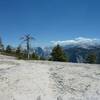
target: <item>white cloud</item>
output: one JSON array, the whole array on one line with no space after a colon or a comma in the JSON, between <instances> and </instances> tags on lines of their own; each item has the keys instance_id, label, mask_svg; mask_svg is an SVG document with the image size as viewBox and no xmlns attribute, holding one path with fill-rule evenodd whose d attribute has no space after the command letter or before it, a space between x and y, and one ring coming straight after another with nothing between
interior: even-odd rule
<instances>
[{"instance_id":1,"label":"white cloud","mask_svg":"<svg viewBox=\"0 0 100 100\"><path fill-rule=\"evenodd\" d=\"M93 38L89 38L79 37L77 38L76 38L72 40L58 41L51 41L51 43L53 43L55 45L59 44L62 45L91 45L100 44L100 39Z\"/></svg>"}]
</instances>

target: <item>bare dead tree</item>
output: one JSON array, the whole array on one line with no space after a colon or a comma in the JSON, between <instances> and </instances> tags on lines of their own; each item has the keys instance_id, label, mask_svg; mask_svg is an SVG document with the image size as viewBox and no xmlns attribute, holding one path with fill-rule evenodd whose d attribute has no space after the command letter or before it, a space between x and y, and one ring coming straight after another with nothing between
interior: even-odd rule
<instances>
[{"instance_id":1,"label":"bare dead tree","mask_svg":"<svg viewBox=\"0 0 100 100\"><path fill-rule=\"evenodd\" d=\"M24 41L22 42L26 42L27 50L27 57L29 60L30 56L30 43L33 39L34 40L36 39L29 34L27 34L22 37L20 38Z\"/></svg>"}]
</instances>

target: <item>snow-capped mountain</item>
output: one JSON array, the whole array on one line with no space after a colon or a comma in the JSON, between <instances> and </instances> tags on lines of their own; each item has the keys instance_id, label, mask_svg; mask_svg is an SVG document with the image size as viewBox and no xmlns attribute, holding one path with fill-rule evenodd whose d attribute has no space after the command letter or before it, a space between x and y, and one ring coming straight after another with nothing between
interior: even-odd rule
<instances>
[{"instance_id":1,"label":"snow-capped mountain","mask_svg":"<svg viewBox=\"0 0 100 100\"><path fill-rule=\"evenodd\" d=\"M76 47L87 48L87 49L92 47L99 46L100 46L100 39L98 39L92 38L94 39L89 38L79 37L77 38L76 38L72 40L58 41L50 41L55 45L57 45L58 44L64 47L69 48Z\"/></svg>"}]
</instances>

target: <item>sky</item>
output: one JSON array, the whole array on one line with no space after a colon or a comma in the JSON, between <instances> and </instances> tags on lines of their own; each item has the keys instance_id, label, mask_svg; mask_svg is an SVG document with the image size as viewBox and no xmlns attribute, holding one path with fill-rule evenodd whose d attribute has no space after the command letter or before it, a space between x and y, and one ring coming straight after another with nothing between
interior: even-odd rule
<instances>
[{"instance_id":1,"label":"sky","mask_svg":"<svg viewBox=\"0 0 100 100\"><path fill-rule=\"evenodd\" d=\"M33 46L47 46L52 45L52 42L50 41L62 41L71 40L80 37L92 39L99 39L100 37L100 0L0 0L0 37L1 35L3 41L6 45L10 44L14 46L16 46L20 44L21 42L20 37L24 36L24 34L30 34L37 39L34 41L32 43Z\"/></svg>"}]
</instances>

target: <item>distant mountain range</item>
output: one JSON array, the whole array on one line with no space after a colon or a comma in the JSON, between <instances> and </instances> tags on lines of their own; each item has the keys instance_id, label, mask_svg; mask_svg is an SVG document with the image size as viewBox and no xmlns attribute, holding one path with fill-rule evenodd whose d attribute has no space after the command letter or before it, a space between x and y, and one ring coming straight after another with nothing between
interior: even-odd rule
<instances>
[{"instance_id":1,"label":"distant mountain range","mask_svg":"<svg viewBox=\"0 0 100 100\"><path fill-rule=\"evenodd\" d=\"M87 56L90 52L94 52L96 54L97 58L97 63L99 63L100 61L98 61L98 59L100 56L100 44L98 43L93 43L89 44L87 43L83 43L79 42L81 43L73 44L62 45L62 47L65 53L68 57L69 58L69 62L73 62L82 63L87 62L85 60ZM35 53L38 54L38 55L43 57L47 59L49 58L52 51L53 47L46 47L44 48L39 47L35 48Z\"/></svg>"}]
</instances>

